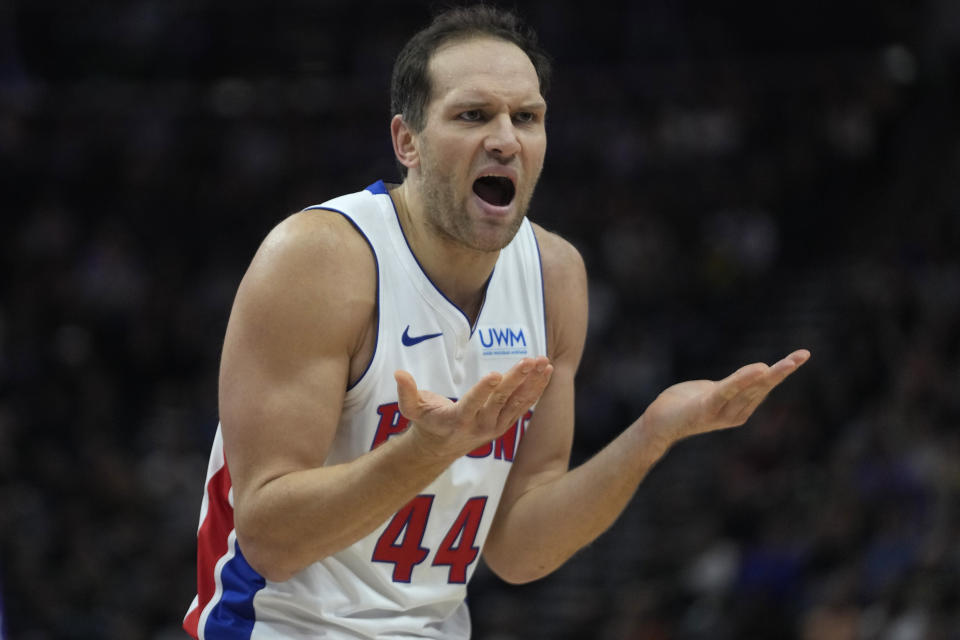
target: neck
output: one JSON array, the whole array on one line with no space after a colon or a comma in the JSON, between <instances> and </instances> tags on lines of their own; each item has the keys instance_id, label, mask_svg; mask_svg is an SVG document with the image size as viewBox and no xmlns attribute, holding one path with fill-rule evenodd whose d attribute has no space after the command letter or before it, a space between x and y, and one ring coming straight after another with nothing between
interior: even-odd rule
<instances>
[{"instance_id":1,"label":"neck","mask_svg":"<svg viewBox=\"0 0 960 640\"><path fill-rule=\"evenodd\" d=\"M409 182L405 182L390 191L407 242L426 274L441 291L469 317L471 324L475 322L483 302L487 283L499 256L499 251L489 252L476 250L451 237L428 221L423 204L415 190L409 187Z\"/></svg>"}]
</instances>

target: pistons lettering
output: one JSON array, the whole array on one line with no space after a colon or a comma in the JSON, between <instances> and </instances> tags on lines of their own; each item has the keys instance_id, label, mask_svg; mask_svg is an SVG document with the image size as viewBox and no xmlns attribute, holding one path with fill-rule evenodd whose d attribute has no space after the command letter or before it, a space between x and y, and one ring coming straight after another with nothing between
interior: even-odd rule
<instances>
[{"instance_id":1,"label":"pistons lettering","mask_svg":"<svg viewBox=\"0 0 960 640\"><path fill-rule=\"evenodd\" d=\"M380 417L375 435L371 448L373 450L384 442L391 436L405 431L409 424L409 420L402 415L397 402L381 405L376 409Z\"/></svg>"},{"instance_id":2,"label":"pistons lettering","mask_svg":"<svg viewBox=\"0 0 960 640\"><path fill-rule=\"evenodd\" d=\"M482 446L469 453L468 456L474 458L483 458L492 455L496 459L513 462L518 442L522 437L534 412L529 410L502 435L493 441Z\"/></svg>"},{"instance_id":3,"label":"pistons lettering","mask_svg":"<svg viewBox=\"0 0 960 640\"><path fill-rule=\"evenodd\" d=\"M496 459L513 462L518 443L522 438L533 415L533 411L529 410L502 435L496 439L476 449L467 455L472 458L485 458L491 456ZM409 420L402 415L397 402L381 405L376 409L379 416L377 429L371 446L371 450L380 445L392 436L401 433L406 430L409 425Z\"/></svg>"}]
</instances>

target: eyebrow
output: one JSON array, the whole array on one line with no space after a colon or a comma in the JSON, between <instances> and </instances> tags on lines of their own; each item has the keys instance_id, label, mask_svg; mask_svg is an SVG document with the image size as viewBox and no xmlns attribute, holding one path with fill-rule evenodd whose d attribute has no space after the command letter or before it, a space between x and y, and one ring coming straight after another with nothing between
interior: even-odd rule
<instances>
[{"instance_id":1,"label":"eyebrow","mask_svg":"<svg viewBox=\"0 0 960 640\"><path fill-rule=\"evenodd\" d=\"M454 102L449 105L449 109L482 109L490 106L491 101L482 99L467 99ZM534 100L521 104L518 110L529 111L545 110L548 104L543 100Z\"/></svg>"}]
</instances>

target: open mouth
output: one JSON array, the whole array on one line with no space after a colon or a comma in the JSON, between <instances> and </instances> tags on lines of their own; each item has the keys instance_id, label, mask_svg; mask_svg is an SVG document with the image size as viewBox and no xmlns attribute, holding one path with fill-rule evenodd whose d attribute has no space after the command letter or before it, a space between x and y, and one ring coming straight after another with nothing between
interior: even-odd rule
<instances>
[{"instance_id":1,"label":"open mouth","mask_svg":"<svg viewBox=\"0 0 960 640\"><path fill-rule=\"evenodd\" d=\"M474 193L487 203L496 206L505 206L511 203L515 195L515 187L512 181L506 177L492 176L485 176L477 179L473 185L473 189Z\"/></svg>"}]
</instances>

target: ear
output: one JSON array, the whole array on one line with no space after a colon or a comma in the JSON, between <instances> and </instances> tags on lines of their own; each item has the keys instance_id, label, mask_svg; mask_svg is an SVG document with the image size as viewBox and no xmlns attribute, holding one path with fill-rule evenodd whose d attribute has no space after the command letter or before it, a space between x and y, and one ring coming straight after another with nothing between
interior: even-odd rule
<instances>
[{"instance_id":1,"label":"ear","mask_svg":"<svg viewBox=\"0 0 960 640\"><path fill-rule=\"evenodd\" d=\"M419 165L419 155L417 147L417 137L404 120L400 114L396 114L392 119L390 124L392 141L395 155L397 159L401 164L409 169Z\"/></svg>"}]
</instances>

